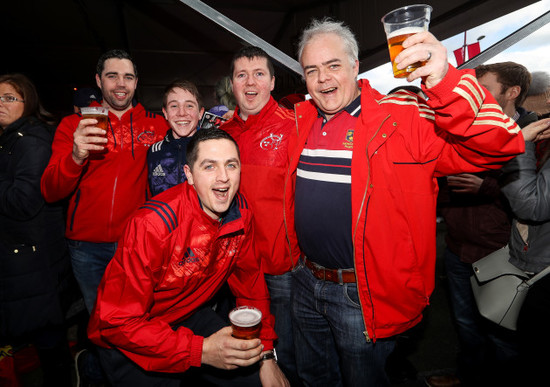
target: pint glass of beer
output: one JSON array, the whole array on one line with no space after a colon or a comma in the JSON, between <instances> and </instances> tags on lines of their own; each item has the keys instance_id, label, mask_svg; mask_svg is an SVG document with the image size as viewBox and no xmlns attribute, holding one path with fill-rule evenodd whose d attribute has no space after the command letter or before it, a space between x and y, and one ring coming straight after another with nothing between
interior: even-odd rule
<instances>
[{"instance_id":1,"label":"pint glass of beer","mask_svg":"<svg viewBox=\"0 0 550 387\"><path fill-rule=\"evenodd\" d=\"M92 118L97 120L98 122L96 126L106 131L108 130L108 109L104 107L98 106L93 106L89 107L80 107L81 114L84 119L90 119Z\"/></svg>"},{"instance_id":2,"label":"pint glass of beer","mask_svg":"<svg viewBox=\"0 0 550 387\"><path fill-rule=\"evenodd\" d=\"M410 36L416 33L428 30L432 8L431 6L423 4L405 6L392 11L383 16L381 20L384 26L388 42L390 57L393 69L394 78L405 78L412 72L426 63L425 61L421 62L417 62L404 69L398 70L394 61L395 57L403 50L402 43Z\"/></svg>"},{"instance_id":3,"label":"pint glass of beer","mask_svg":"<svg viewBox=\"0 0 550 387\"><path fill-rule=\"evenodd\" d=\"M262 313L259 309L251 306L241 306L230 311L229 316L233 331L232 336L236 338L249 340L248 339L258 338L260 333Z\"/></svg>"}]
</instances>

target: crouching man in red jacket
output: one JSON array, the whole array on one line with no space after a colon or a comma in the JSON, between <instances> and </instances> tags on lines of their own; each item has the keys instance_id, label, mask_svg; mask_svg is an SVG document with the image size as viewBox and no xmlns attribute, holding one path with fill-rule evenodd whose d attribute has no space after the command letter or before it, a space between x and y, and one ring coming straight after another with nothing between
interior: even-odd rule
<instances>
[{"instance_id":1,"label":"crouching man in red jacket","mask_svg":"<svg viewBox=\"0 0 550 387\"><path fill-rule=\"evenodd\" d=\"M98 295L88 329L89 338L100 347L101 362L113 386L179 386L182 381L194 384L199 381L222 385L271 385L288 386L288 382L272 357L273 341L276 337L273 327L274 319L269 310L269 297L259 261L254 255L252 217L245 198L238 191L240 180L240 155L235 141L224 130L197 131L188 146L185 170L188 181L165 191L143 205L130 220L114 257L108 266L98 290ZM250 305L259 308L263 314L260 339L244 340L233 338L225 320L214 312L208 303L226 280L236 298L237 305Z\"/></svg>"}]
</instances>

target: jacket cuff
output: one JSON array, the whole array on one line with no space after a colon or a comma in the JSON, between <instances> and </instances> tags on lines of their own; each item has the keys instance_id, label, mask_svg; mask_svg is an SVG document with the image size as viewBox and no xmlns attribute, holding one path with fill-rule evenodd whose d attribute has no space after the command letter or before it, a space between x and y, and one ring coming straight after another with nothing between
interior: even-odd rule
<instances>
[{"instance_id":1,"label":"jacket cuff","mask_svg":"<svg viewBox=\"0 0 550 387\"><path fill-rule=\"evenodd\" d=\"M191 340L190 357L190 366L199 367L201 366L203 341L204 341L204 337L200 336L193 336Z\"/></svg>"},{"instance_id":2,"label":"jacket cuff","mask_svg":"<svg viewBox=\"0 0 550 387\"><path fill-rule=\"evenodd\" d=\"M83 164L79 165L73 160L72 155L71 153L65 157L63 161L63 164L62 168L66 175L75 177L79 177L80 176L82 172L82 168L88 163L88 159L85 159Z\"/></svg>"}]
</instances>

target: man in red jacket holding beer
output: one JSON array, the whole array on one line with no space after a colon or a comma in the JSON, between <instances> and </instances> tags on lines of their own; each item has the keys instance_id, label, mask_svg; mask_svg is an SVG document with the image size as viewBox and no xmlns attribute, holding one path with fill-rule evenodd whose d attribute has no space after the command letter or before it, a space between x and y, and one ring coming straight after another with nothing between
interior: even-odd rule
<instances>
[{"instance_id":1,"label":"man in red jacket holding beer","mask_svg":"<svg viewBox=\"0 0 550 387\"><path fill-rule=\"evenodd\" d=\"M187 163L184 168L187 181L163 192L144 204L129 222L114 258L109 265L99 288L97 300L88 331L91 340L100 346L101 361L112 385L133 387L159 385L177 387L182 381L190 385L201 385L206 382L224 386L259 386L288 386L288 382L277 366L272 349L274 340L273 317L269 311L269 298L259 259L254 252L252 214L245 197L238 193L240 178L240 160L237 145L228 133L216 128L197 132L191 139L187 149ZM218 316L209 303L225 282L229 284L238 306L254 306L262 312L262 323L259 338L247 340L233 337L224 316Z\"/></svg>"}]
</instances>

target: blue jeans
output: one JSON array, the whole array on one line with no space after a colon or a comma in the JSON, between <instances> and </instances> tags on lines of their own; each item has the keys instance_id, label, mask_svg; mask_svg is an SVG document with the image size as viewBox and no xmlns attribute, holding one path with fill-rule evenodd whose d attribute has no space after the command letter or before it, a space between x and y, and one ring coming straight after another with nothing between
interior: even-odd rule
<instances>
[{"instance_id":1,"label":"blue jeans","mask_svg":"<svg viewBox=\"0 0 550 387\"><path fill-rule=\"evenodd\" d=\"M114 255L117 247L117 243L98 243L70 240L68 240L68 244L74 276L78 283L87 309L90 314L96 301L98 287L108 264Z\"/></svg>"},{"instance_id":2,"label":"blue jeans","mask_svg":"<svg viewBox=\"0 0 550 387\"><path fill-rule=\"evenodd\" d=\"M91 313L94 306L97 295L97 290L107 266L114 255L117 247L117 243L96 243L72 240L67 239L74 276L78 283L88 312ZM90 353L86 357L84 362L83 371L88 378L95 382L102 382L104 377L98 357L94 347L89 349Z\"/></svg>"},{"instance_id":3,"label":"blue jeans","mask_svg":"<svg viewBox=\"0 0 550 387\"><path fill-rule=\"evenodd\" d=\"M375 343L367 342L364 334L365 328L355 283L341 284L316 279L302 263L293 271L292 292L292 315L298 374L306 386L389 386L389 381L385 371L386 359L394 349L395 341L391 339L379 339Z\"/></svg>"},{"instance_id":4,"label":"blue jeans","mask_svg":"<svg viewBox=\"0 0 550 387\"><path fill-rule=\"evenodd\" d=\"M299 382L297 372L292 327L292 319L289 311L291 303L292 272L288 272L281 275L271 275L265 274L265 278L270 295L271 301L270 311L275 317L275 331L278 337L276 344L276 349L278 357L278 364L292 386L298 386Z\"/></svg>"},{"instance_id":5,"label":"blue jeans","mask_svg":"<svg viewBox=\"0 0 550 387\"><path fill-rule=\"evenodd\" d=\"M451 308L456 322L457 332L460 344L460 352L458 360L458 371L460 378L467 382L471 382L480 377L481 373L487 369L487 364L491 363L504 365L512 362L519 356L514 332L501 328L485 319L479 313L471 287L470 278L473 274L472 265L461 261L459 256L445 248L444 257L445 269L448 281Z\"/></svg>"}]
</instances>

